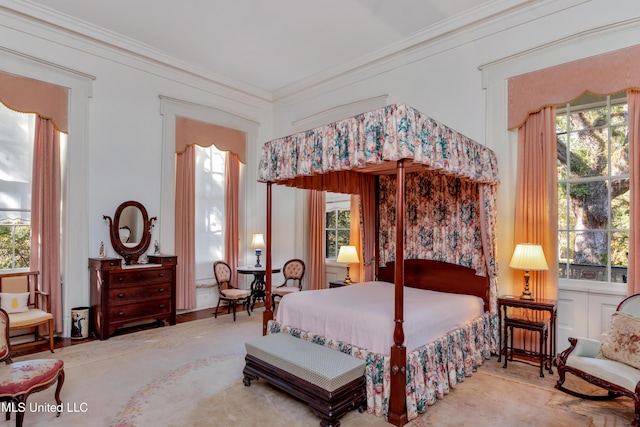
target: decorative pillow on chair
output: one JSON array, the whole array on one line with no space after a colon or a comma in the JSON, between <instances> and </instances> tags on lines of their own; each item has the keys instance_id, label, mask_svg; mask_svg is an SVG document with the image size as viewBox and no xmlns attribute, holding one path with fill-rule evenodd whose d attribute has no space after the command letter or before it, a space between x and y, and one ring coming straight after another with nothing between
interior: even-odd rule
<instances>
[{"instance_id":1,"label":"decorative pillow on chair","mask_svg":"<svg viewBox=\"0 0 640 427\"><path fill-rule=\"evenodd\" d=\"M602 342L601 347L601 353L602 357L620 362L631 366L640 369L640 318L621 312L614 312L611 317L611 324L609 332Z\"/></svg>"},{"instance_id":2,"label":"decorative pillow on chair","mask_svg":"<svg viewBox=\"0 0 640 427\"><path fill-rule=\"evenodd\" d=\"M27 293L0 293L0 307L8 313L13 313L24 312L28 311L28 301L30 293L26 292Z\"/></svg>"}]
</instances>

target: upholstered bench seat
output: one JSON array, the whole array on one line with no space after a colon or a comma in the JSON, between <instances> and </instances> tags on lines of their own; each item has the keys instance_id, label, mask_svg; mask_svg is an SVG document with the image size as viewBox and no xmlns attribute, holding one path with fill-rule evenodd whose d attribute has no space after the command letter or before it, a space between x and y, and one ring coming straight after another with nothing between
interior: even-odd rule
<instances>
[{"instance_id":1,"label":"upholstered bench seat","mask_svg":"<svg viewBox=\"0 0 640 427\"><path fill-rule=\"evenodd\" d=\"M307 403L314 412L322 418L321 426L340 426L339 417L350 410L358 407L362 409L366 399L364 372L365 362L355 357L285 334L278 333L261 337L244 344L247 351L245 368L243 372L245 385L250 386L250 382L261 377L273 385Z\"/></svg>"}]
</instances>

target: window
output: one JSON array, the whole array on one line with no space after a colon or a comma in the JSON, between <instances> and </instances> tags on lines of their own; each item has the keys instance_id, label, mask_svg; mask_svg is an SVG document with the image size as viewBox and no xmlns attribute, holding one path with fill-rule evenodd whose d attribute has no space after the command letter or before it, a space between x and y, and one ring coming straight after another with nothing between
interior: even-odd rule
<instances>
[{"instance_id":1,"label":"window","mask_svg":"<svg viewBox=\"0 0 640 427\"><path fill-rule=\"evenodd\" d=\"M348 245L350 241L350 195L337 193L327 193L326 198L326 258L336 259L339 249L342 245Z\"/></svg>"},{"instance_id":2,"label":"window","mask_svg":"<svg viewBox=\"0 0 640 427\"><path fill-rule=\"evenodd\" d=\"M214 145L207 147L196 146L195 191L196 195L195 208L195 235L196 279L212 276L212 260L224 259L225 189L225 164L226 152L218 150Z\"/></svg>"},{"instance_id":3,"label":"window","mask_svg":"<svg viewBox=\"0 0 640 427\"><path fill-rule=\"evenodd\" d=\"M575 102L557 110L556 127L558 147L558 207L559 277L564 278L608 282L626 282L628 261L629 229L629 165L627 111L626 98L598 97L586 95Z\"/></svg>"},{"instance_id":4,"label":"window","mask_svg":"<svg viewBox=\"0 0 640 427\"><path fill-rule=\"evenodd\" d=\"M29 268L30 262L31 227L30 222L32 169L35 120L35 115L16 112L6 107L0 102L0 270Z\"/></svg>"}]
</instances>

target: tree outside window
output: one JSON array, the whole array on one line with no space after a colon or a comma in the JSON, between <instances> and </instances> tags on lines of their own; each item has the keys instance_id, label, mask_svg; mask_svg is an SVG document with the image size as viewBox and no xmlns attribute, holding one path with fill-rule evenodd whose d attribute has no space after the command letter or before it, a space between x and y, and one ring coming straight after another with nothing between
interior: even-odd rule
<instances>
[{"instance_id":1,"label":"tree outside window","mask_svg":"<svg viewBox=\"0 0 640 427\"><path fill-rule=\"evenodd\" d=\"M558 204L559 270L561 278L611 282L626 282L628 261L629 229L629 164L627 110L626 98L596 97L589 94L574 102L558 109L556 120L556 128L558 147Z\"/></svg>"}]
</instances>

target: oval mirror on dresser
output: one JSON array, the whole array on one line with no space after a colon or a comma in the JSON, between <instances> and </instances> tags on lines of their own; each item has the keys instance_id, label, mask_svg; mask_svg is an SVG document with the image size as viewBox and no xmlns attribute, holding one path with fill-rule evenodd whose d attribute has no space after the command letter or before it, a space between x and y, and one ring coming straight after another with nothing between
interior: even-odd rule
<instances>
[{"instance_id":1,"label":"oval mirror on dresser","mask_svg":"<svg viewBox=\"0 0 640 427\"><path fill-rule=\"evenodd\" d=\"M141 203L134 201L127 201L118 206L115 212L113 220L108 216L104 215L103 218L109 222L110 230L110 238L112 246L115 252L122 257L127 265L137 263L140 256L144 254L149 247L151 240L151 229L157 217L149 218L146 209Z\"/></svg>"}]
</instances>

